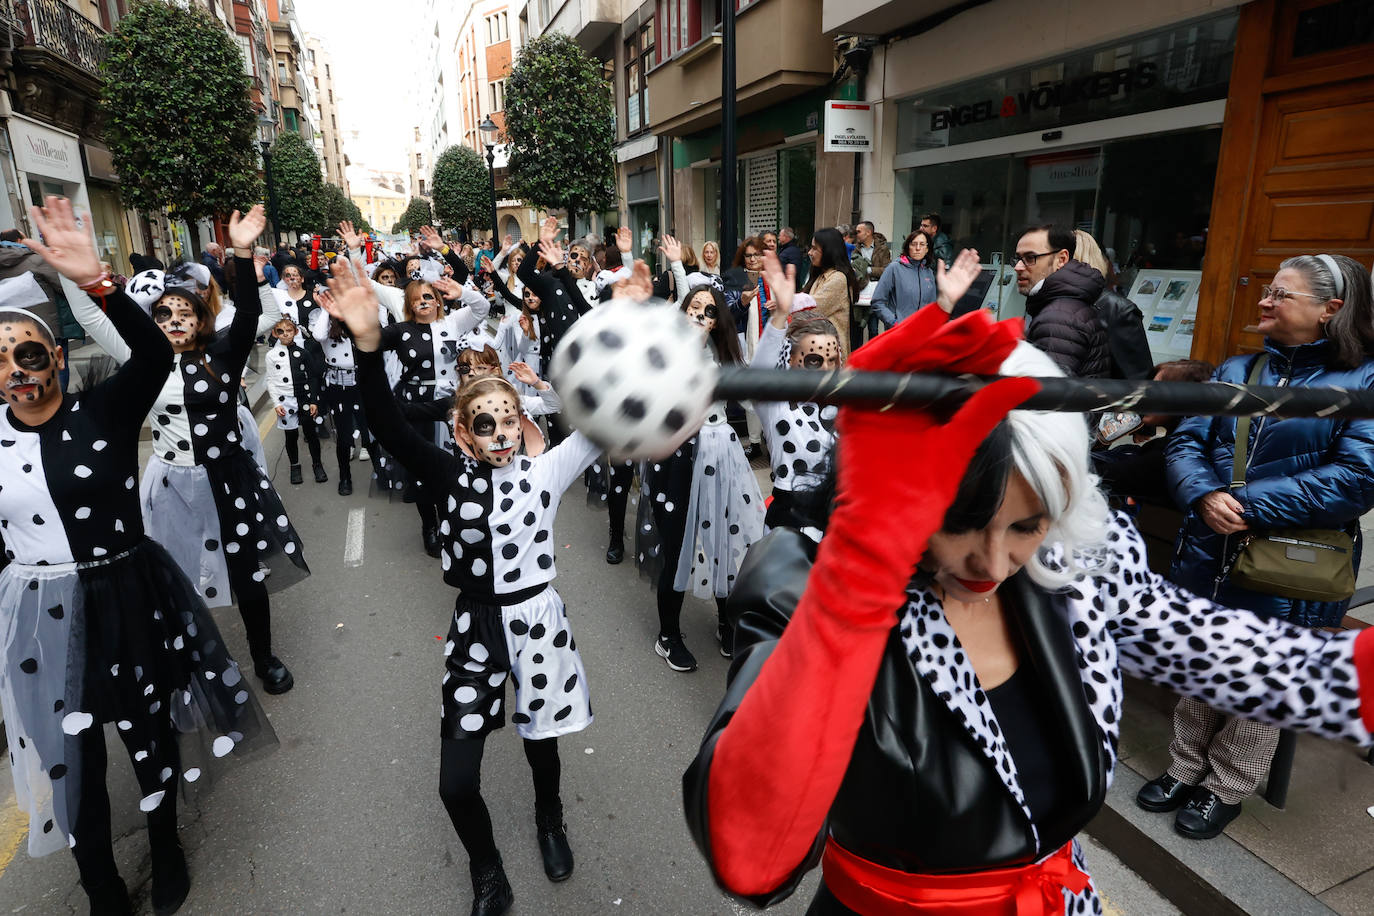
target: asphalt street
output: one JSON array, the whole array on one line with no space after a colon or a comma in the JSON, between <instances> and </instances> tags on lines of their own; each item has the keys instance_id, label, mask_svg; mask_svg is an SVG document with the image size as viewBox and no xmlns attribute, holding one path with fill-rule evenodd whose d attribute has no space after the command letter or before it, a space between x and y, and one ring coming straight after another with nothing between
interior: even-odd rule
<instances>
[{"instance_id":1,"label":"asphalt street","mask_svg":"<svg viewBox=\"0 0 1374 916\"><path fill-rule=\"evenodd\" d=\"M274 431L265 443L273 474L305 546L313 577L272 598L276 648L295 673L296 689L280 697L261 696L281 745L233 767L180 816L194 884L183 914L468 913L471 897L466 857L437 798L439 682L454 591L442 583L438 562L424 555L413 507L366 496L366 464L355 463L355 495L337 497L331 457L329 484L288 486L280 434ZM482 782L520 914L729 914L749 911L717 891L684 826L680 780L722 691L728 662L716 652L714 606L688 597L682 627L702 666L694 674L673 673L651 649L657 629L652 592L629 562L613 568L604 562L606 518L587 507L580 481L566 495L556 528L558 579L588 671L597 721L584 732L560 739L566 819L578 866L569 881L553 885L544 877L534 834L532 788L519 740L509 727L488 740ZM64 853L31 860L24 849L6 762L0 762L0 913L86 913L73 861ZM141 912L149 912L147 844L137 794L122 747L111 737L111 793L116 812L116 855ZM1171 913L1155 892L1094 844L1088 858L1113 914ZM248 657L241 622L232 608L215 612L235 656ZM795 896L770 912L803 914L817 880L813 873Z\"/></svg>"}]
</instances>

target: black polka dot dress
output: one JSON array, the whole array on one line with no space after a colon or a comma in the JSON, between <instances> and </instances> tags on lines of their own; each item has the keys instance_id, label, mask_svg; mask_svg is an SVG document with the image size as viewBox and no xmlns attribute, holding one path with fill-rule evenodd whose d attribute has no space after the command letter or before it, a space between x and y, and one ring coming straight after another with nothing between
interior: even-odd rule
<instances>
[{"instance_id":1,"label":"black polka dot dress","mask_svg":"<svg viewBox=\"0 0 1374 916\"><path fill-rule=\"evenodd\" d=\"M150 413L154 449L139 487L144 523L149 535L166 547L211 607L233 604L237 593L256 596L279 591L309 575L303 546L272 483L244 447L237 421L236 404L239 382L256 334L258 302L252 261L239 259L240 292L240 305L231 328L210 350L180 353Z\"/></svg>"},{"instance_id":2,"label":"black polka dot dress","mask_svg":"<svg viewBox=\"0 0 1374 916\"><path fill-rule=\"evenodd\" d=\"M636 561L642 575L654 582L662 575L672 576L674 591L691 592L699 598L723 598L729 596L746 550L763 535L765 508L758 484L735 432L727 423L724 403L715 403L697 435L661 461L645 462L641 472L642 483L636 530Z\"/></svg>"},{"instance_id":3,"label":"black polka dot dress","mask_svg":"<svg viewBox=\"0 0 1374 916\"><path fill-rule=\"evenodd\" d=\"M310 336L322 346L325 363L324 392L323 397L338 429L351 429L354 443L366 445L366 421L357 387L355 355L352 339L344 328L337 336L331 336L331 320L327 312L319 309L312 318ZM379 304L379 322L384 328L387 324L390 314Z\"/></svg>"},{"instance_id":4,"label":"black polka dot dress","mask_svg":"<svg viewBox=\"0 0 1374 916\"><path fill-rule=\"evenodd\" d=\"M201 733L208 761L273 738L202 600L165 550L145 536L136 486L139 429L172 363L170 344L134 302L117 291L105 299L110 317L133 351L131 357L109 379L65 398L56 414L38 426L27 426L6 407L0 414L0 524L7 562L0 574L0 691L17 803L28 819L29 851L37 856L76 845L75 826L80 810L82 745L102 724L114 721L131 748L144 811L154 810L166 793L199 781L205 772L191 743L166 741L167 732Z\"/></svg>"},{"instance_id":5,"label":"black polka dot dress","mask_svg":"<svg viewBox=\"0 0 1374 916\"><path fill-rule=\"evenodd\" d=\"M359 353L359 367L368 417L376 438L437 496L444 582L461 590L445 644L446 670L442 685L442 734L447 737L478 737L505 725L505 680L515 685L515 705L510 717L522 738L541 739L580 731L592 722L592 713L586 675L563 601L551 584L556 576L553 523L563 492L594 459L598 449L578 433L537 457L519 455L500 468L436 447L407 424L386 388L379 354Z\"/></svg>"},{"instance_id":6,"label":"black polka dot dress","mask_svg":"<svg viewBox=\"0 0 1374 916\"><path fill-rule=\"evenodd\" d=\"M295 342L288 346L277 340L268 350L266 364L266 386L274 406L286 409L284 415L278 414L277 427L283 430L298 430L301 421L300 412L305 409L309 421L308 405L321 405L322 398L311 375L304 348Z\"/></svg>"}]
</instances>

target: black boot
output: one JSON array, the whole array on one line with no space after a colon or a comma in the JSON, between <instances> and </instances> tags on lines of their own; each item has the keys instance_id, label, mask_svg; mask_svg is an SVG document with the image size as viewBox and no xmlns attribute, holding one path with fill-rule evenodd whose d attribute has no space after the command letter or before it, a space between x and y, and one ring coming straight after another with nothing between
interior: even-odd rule
<instances>
[{"instance_id":1,"label":"black boot","mask_svg":"<svg viewBox=\"0 0 1374 916\"><path fill-rule=\"evenodd\" d=\"M190 879L183 850L178 842L173 841L166 849L160 849L153 855L151 902L155 916L168 916L178 911L187 898L190 888Z\"/></svg>"},{"instance_id":2,"label":"black boot","mask_svg":"<svg viewBox=\"0 0 1374 916\"><path fill-rule=\"evenodd\" d=\"M281 660L274 655L270 655L265 658L255 662L255 674L263 682L263 689L266 693L274 695L283 694L291 690L294 685L294 677Z\"/></svg>"},{"instance_id":3,"label":"black boot","mask_svg":"<svg viewBox=\"0 0 1374 916\"><path fill-rule=\"evenodd\" d=\"M474 863L470 866L474 893L474 899L470 916L503 916L513 904L514 894L503 869L499 855L493 860L486 863Z\"/></svg>"},{"instance_id":4,"label":"black boot","mask_svg":"<svg viewBox=\"0 0 1374 916\"><path fill-rule=\"evenodd\" d=\"M319 483L328 482L328 477L326 471L322 463L318 462L314 462L312 468L315 482Z\"/></svg>"},{"instance_id":5,"label":"black boot","mask_svg":"<svg viewBox=\"0 0 1374 916\"><path fill-rule=\"evenodd\" d=\"M624 561L624 545L623 532L617 532L612 530L610 534L609 543L605 556L606 562L611 565L617 565Z\"/></svg>"},{"instance_id":6,"label":"black boot","mask_svg":"<svg viewBox=\"0 0 1374 916\"><path fill-rule=\"evenodd\" d=\"M561 802L547 808L536 808L536 824L537 836L546 874L551 881L558 882L565 880L571 875L574 865L573 854L567 838Z\"/></svg>"},{"instance_id":7,"label":"black boot","mask_svg":"<svg viewBox=\"0 0 1374 916\"><path fill-rule=\"evenodd\" d=\"M351 478L347 477L341 477L338 483L338 494L342 496L348 496L352 494L353 488Z\"/></svg>"},{"instance_id":8,"label":"black boot","mask_svg":"<svg viewBox=\"0 0 1374 916\"><path fill-rule=\"evenodd\" d=\"M425 552L430 556L434 558L439 558L441 554L441 545L437 529L426 525L422 530L422 534Z\"/></svg>"},{"instance_id":9,"label":"black boot","mask_svg":"<svg viewBox=\"0 0 1374 916\"><path fill-rule=\"evenodd\" d=\"M303 483L303 477L301 465L297 464L290 464L290 471L289 482L294 485L297 485Z\"/></svg>"},{"instance_id":10,"label":"black boot","mask_svg":"<svg viewBox=\"0 0 1374 916\"><path fill-rule=\"evenodd\" d=\"M125 882L116 874L114 877L95 885L90 885L83 881L82 885L88 896L90 907L90 916L133 916L133 910Z\"/></svg>"}]
</instances>

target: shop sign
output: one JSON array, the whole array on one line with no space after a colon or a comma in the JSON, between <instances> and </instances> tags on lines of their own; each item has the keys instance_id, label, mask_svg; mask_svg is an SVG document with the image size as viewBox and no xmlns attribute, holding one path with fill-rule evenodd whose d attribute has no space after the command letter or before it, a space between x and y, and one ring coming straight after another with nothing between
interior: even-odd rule
<instances>
[{"instance_id":1,"label":"shop sign","mask_svg":"<svg viewBox=\"0 0 1374 916\"><path fill-rule=\"evenodd\" d=\"M78 141L75 137L55 131L14 115L9 121L16 164L21 171L57 180L81 184L84 180Z\"/></svg>"},{"instance_id":2,"label":"shop sign","mask_svg":"<svg viewBox=\"0 0 1374 916\"><path fill-rule=\"evenodd\" d=\"M85 155L87 174L92 178L112 182L118 182L119 178L114 166L111 152L103 146L85 141L82 146Z\"/></svg>"},{"instance_id":3,"label":"shop sign","mask_svg":"<svg viewBox=\"0 0 1374 916\"><path fill-rule=\"evenodd\" d=\"M1232 9L1203 20L1177 25L1106 45L1074 51L1064 56L897 101L897 155L1038 131L1045 132L1071 125L1222 99L1227 95L1239 13Z\"/></svg>"},{"instance_id":4,"label":"shop sign","mask_svg":"<svg viewBox=\"0 0 1374 916\"><path fill-rule=\"evenodd\" d=\"M825 104L825 133L824 152L872 152L874 147L874 125L873 104L865 102L827 100Z\"/></svg>"}]
</instances>

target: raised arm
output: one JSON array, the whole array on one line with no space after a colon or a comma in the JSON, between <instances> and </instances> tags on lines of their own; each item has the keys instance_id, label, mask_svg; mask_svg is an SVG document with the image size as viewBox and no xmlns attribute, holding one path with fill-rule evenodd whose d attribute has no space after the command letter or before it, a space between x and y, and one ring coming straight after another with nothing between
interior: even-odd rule
<instances>
[{"instance_id":1,"label":"raised arm","mask_svg":"<svg viewBox=\"0 0 1374 916\"><path fill-rule=\"evenodd\" d=\"M60 286L72 310L73 315L86 332L117 364L121 365L129 359L130 350L104 310L71 280L64 275L60 275Z\"/></svg>"},{"instance_id":2,"label":"raised arm","mask_svg":"<svg viewBox=\"0 0 1374 916\"><path fill-rule=\"evenodd\" d=\"M467 282L471 272L464 261L447 244L433 227L423 226L420 231L421 244L429 250L439 253L454 270L454 280L461 285Z\"/></svg>"},{"instance_id":3,"label":"raised arm","mask_svg":"<svg viewBox=\"0 0 1374 916\"><path fill-rule=\"evenodd\" d=\"M267 285L260 266L251 258L235 254L236 313L227 333L227 346L220 369L236 379L241 375L251 353L258 331L258 321L262 313L259 287ZM236 252L250 250L267 225L263 206L258 204L242 217L237 210L231 215L229 229L230 239Z\"/></svg>"},{"instance_id":4,"label":"raised arm","mask_svg":"<svg viewBox=\"0 0 1374 916\"><path fill-rule=\"evenodd\" d=\"M404 293L402 289L389 287L367 278L373 289L376 296L397 321L404 320ZM363 253L363 240L360 234L356 232L352 222L345 220L339 224L340 236L343 240L355 267L366 277Z\"/></svg>"}]
</instances>

